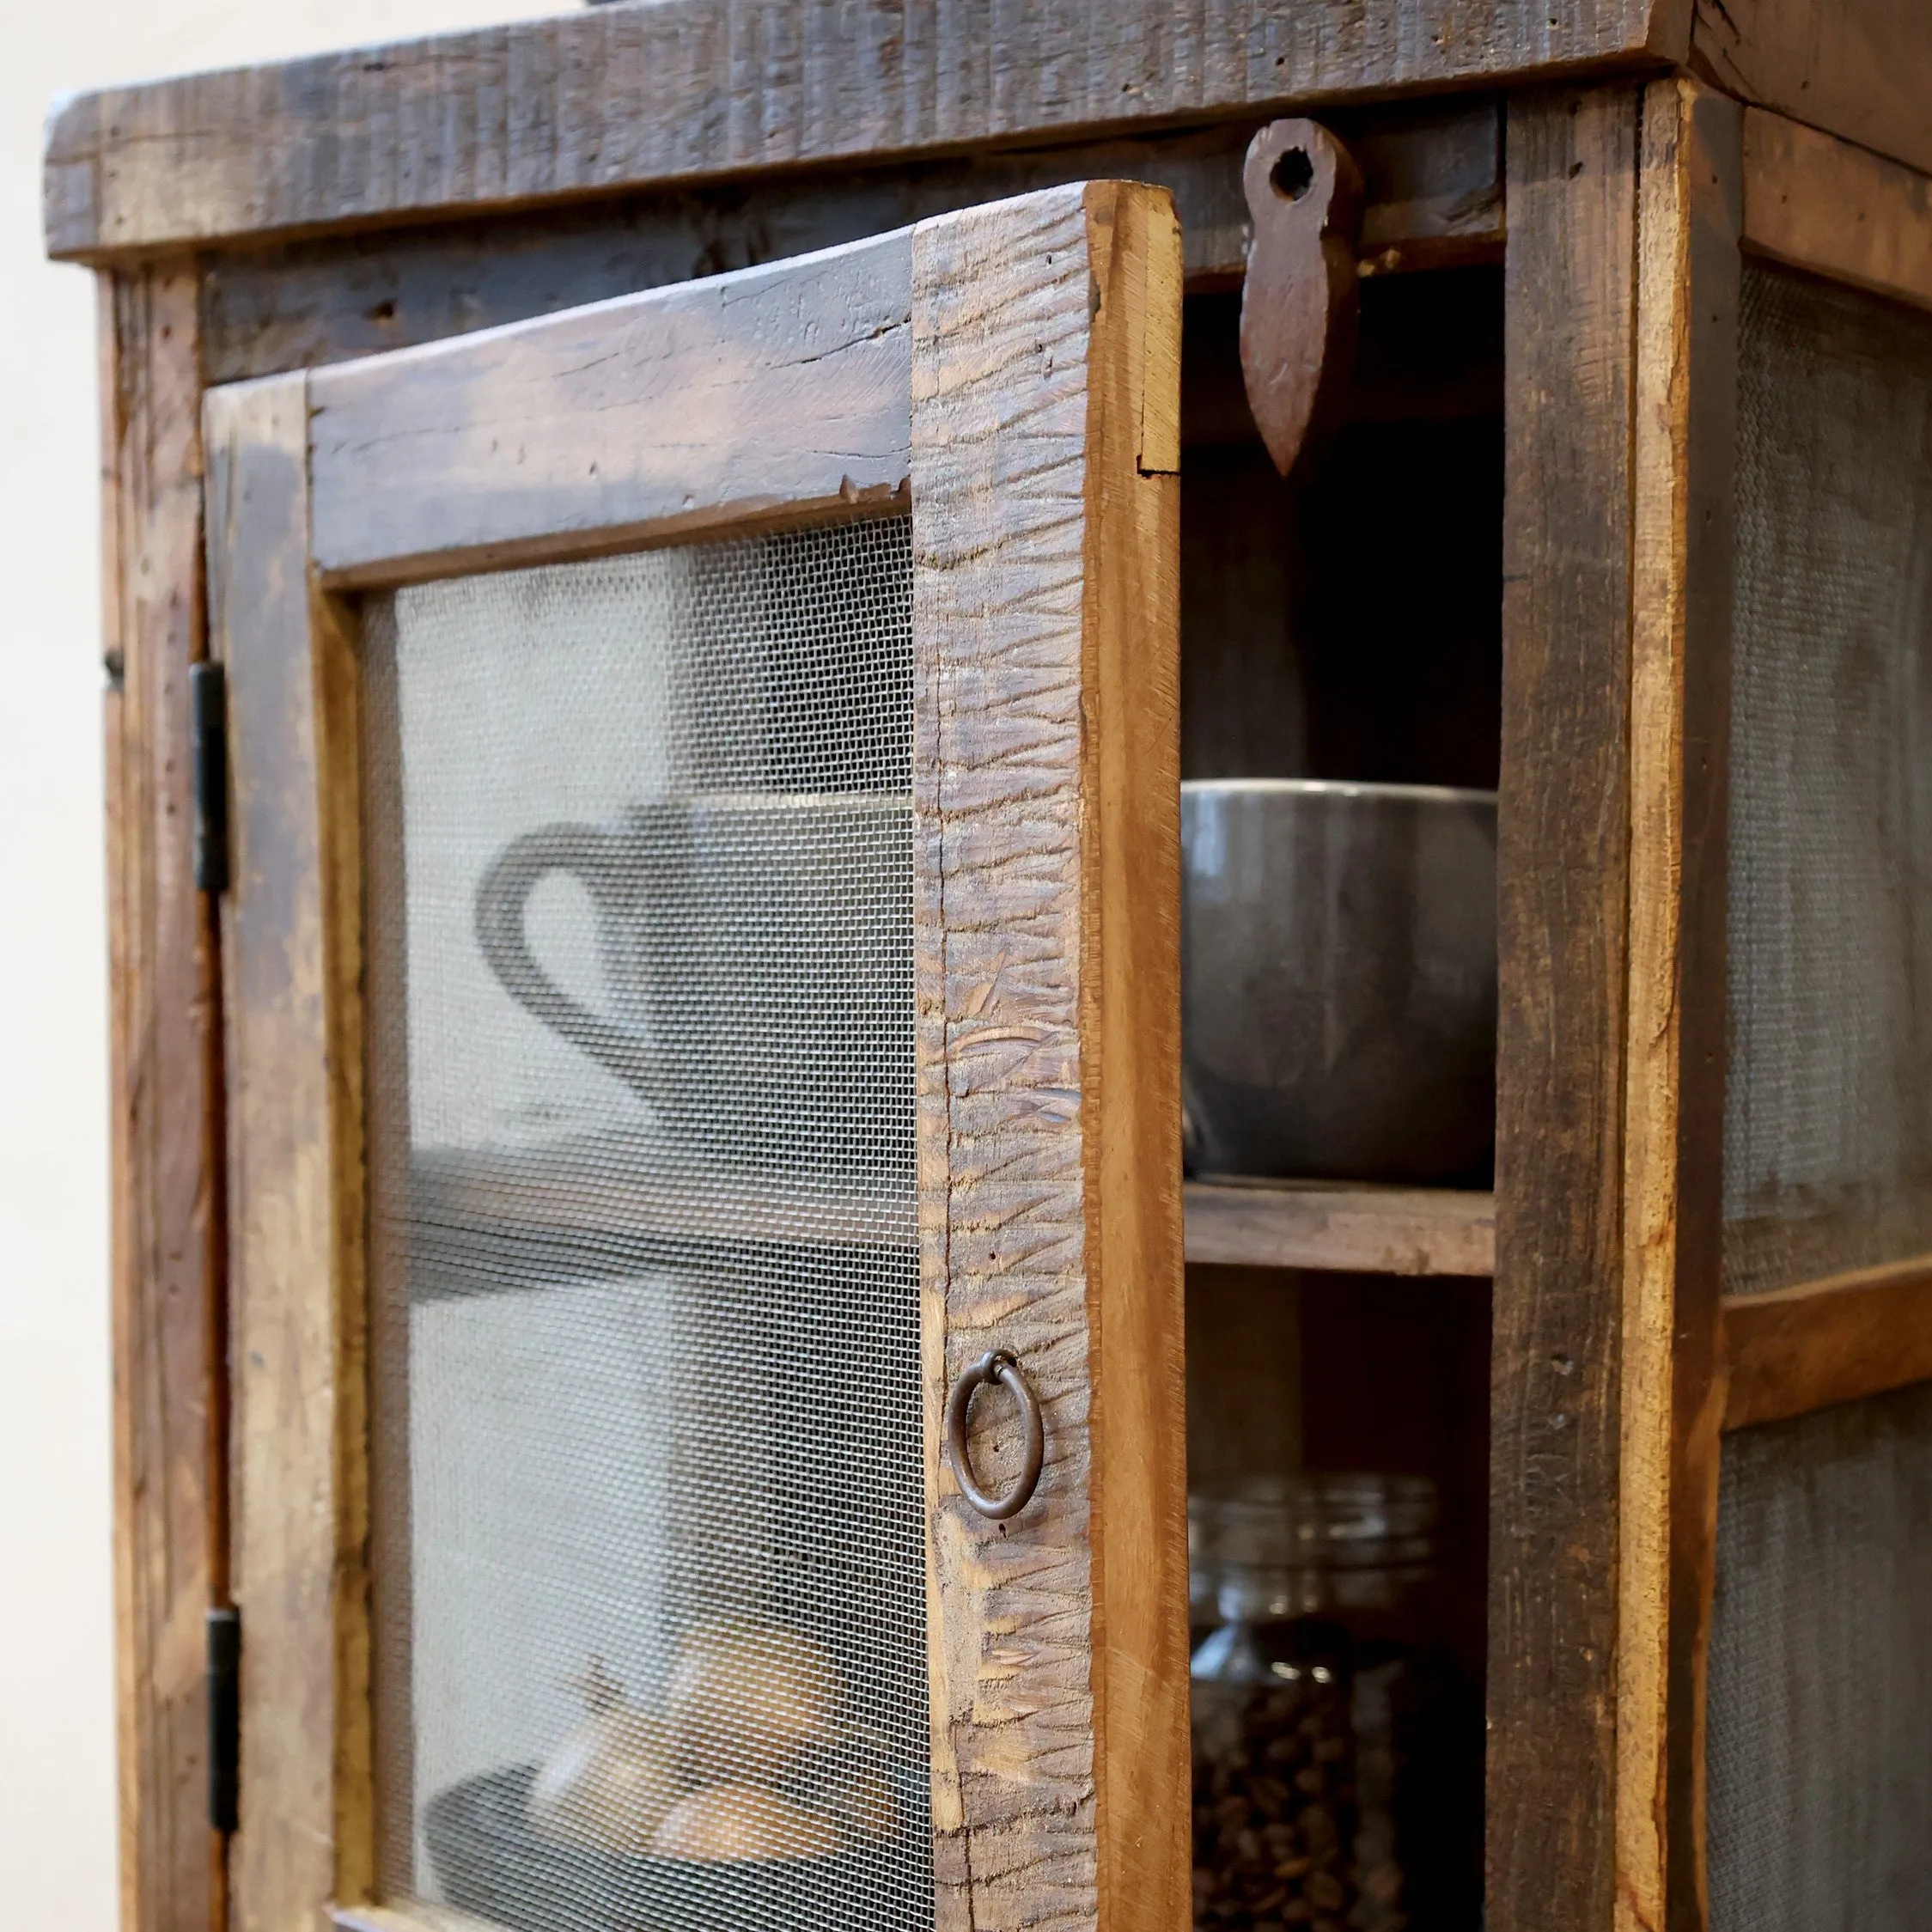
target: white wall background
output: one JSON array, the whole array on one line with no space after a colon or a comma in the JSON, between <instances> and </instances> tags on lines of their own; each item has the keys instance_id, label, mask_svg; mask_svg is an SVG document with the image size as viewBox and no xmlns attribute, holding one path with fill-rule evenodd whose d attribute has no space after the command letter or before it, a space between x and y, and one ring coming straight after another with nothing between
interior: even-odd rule
<instances>
[{"instance_id":1,"label":"white wall background","mask_svg":"<svg viewBox=\"0 0 1932 1932\"><path fill-rule=\"evenodd\" d=\"M106 1003L100 706L96 370L91 277L43 261L40 241L39 162L43 116L59 91L559 9L539 0L4 0L0 70L0 578L7 590L0 643L0 1921L35 1932L110 1932L117 1903L109 1468Z\"/></svg>"}]
</instances>

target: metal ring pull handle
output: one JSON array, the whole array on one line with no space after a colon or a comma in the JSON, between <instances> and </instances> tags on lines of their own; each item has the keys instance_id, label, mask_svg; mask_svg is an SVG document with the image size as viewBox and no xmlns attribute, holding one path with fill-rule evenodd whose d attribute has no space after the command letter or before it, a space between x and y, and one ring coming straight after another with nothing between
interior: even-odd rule
<instances>
[{"instance_id":1,"label":"metal ring pull handle","mask_svg":"<svg viewBox=\"0 0 1932 1932\"><path fill-rule=\"evenodd\" d=\"M1017 1515L1032 1498L1037 1487L1044 1460L1044 1427L1039 1404L1015 1357L1003 1350L993 1350L962 1372L949 1393L945 1417L945 1447L948 1462L963 1495L978 1513L991 1521L1003 1521ZM982 1385L996 1380L1011 1393L1018 1405L1026 1437L1024 1466L1016 1481L1003 1496L990 1496L979 1486L972 1466L966 1429L972 1397Z\"/></svg>"}]
</instances>

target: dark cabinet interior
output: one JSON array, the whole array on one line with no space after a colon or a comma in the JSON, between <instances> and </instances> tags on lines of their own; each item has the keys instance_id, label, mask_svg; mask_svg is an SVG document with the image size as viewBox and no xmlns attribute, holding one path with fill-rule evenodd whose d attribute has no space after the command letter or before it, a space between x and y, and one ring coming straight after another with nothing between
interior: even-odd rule
<instances>
[{"instance_id":1,"label":"dark cabinet interior","mask_svg":"<svg viewBox=\"0 0 1932 1932\"><path fill-rule=\"evenodd\" d=\"M1490 1326L1487 1279L1192 1264L1187 1275L1188 1472L1195 1539L1195 1923L1203 1929L1322 1921L1327 1911L1378 1926L1412 1911L1435 1932L1473 1928L1481 1887L1480 1711L1485 1666ZM1186 302L1183 334L1182 758L1184 780L1275 778L1495 789L1501 719L1503 284L1498 266L1478 265L1364 278L1355 378L1340 421L1284 481L1263 448L1243 390L1238 292L1198 293ZM1224 1545L1321 1529L1311 1515L1338 1487L1375 1507L1406 1493L1429 1513L1427 1588L1391 1593L1380 1615L1407 1605L1421 1654L1441 1646L1446 1688L1403 1743L1384 1868L1365 1851L1325 1871L1325 1819L1351 1816L1358 1844L1374 1841L1374 1742L1354 1689L1348 1719L1293 1702L1301 1649L1378 1616L1322 1569L1228 1568ZM1246 1577L1292 1602L1295 1615L1258 1610L1258 1630L1279 1632L1274 1690L1211 1682L1223 1669L1254 1679L1252 1658L1230 1658L1228 1624ZM1346 1777L1330 1782L1317 1762L1285 1755L1307 1725L1331 1723ZM1350 1650L1356 1685L1372 1683L1383 1655ZM1232 1697L1244 1729L1230 1742L1214 1713Z\"/></svg>"},{"instance_id":2,"label":"dark cabinet interior","mask_svg":"<svg viewBox=\"0 0 1932 1932\"><path fill-rule=\"evenodd\" d=\"M1183 778L1295 777L1490 788L1496 784L1501 704L1503 277L1496 266L1365 277L1359 350L1349 409L1329 442L1292 481L1280 478L1263 448L1243 392L1238 346L1239 293L1190 296L1183 324Z\"/></svg>"}]
</instances>

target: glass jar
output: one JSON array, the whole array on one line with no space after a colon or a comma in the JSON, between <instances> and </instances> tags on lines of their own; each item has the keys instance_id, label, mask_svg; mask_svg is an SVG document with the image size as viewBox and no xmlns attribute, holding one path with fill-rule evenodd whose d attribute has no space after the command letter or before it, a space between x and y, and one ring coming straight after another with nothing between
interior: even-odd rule
<instances>
[{"instance_id":1,"label":"glass jar","mask_svg":"<svg viewBox=\"0 0 1932 1932\"><path fill-rule=\"evenodd\" d=\"M1219 1620L1192 1656L1194 1924L1204 1931L1465 1932L1479 1920L1482 1751L1481 1710L1445 1645L1436 1564L1435 1486L1425 1478L1298 1474L1271 1496L1224 1498L1215 1511Z\"/></svg>"}]
</instances>

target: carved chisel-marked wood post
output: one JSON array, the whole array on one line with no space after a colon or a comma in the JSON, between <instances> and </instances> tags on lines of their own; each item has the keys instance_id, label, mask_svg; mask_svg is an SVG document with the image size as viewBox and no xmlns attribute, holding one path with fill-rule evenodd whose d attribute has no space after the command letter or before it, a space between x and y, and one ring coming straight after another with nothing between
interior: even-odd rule
<instances>
[{"instance_id":1,"label":"carved chisel-marked wood post","mask_svg":"<svg viewBox=\"0 0 1932 1932\"><path fill-rule=\"evenodd\" d=\"M1244 190L1254 227L1241 306L1240 351L1248 402L1265 445L1280 473L1286 477L1333 422L1352 376L1359 318L1356 247L1363 198L1363 179L1345 148L1312 120L1286 119L1268 124L1252 139L1244 165Z\"/></svg>"}]
</instances>

